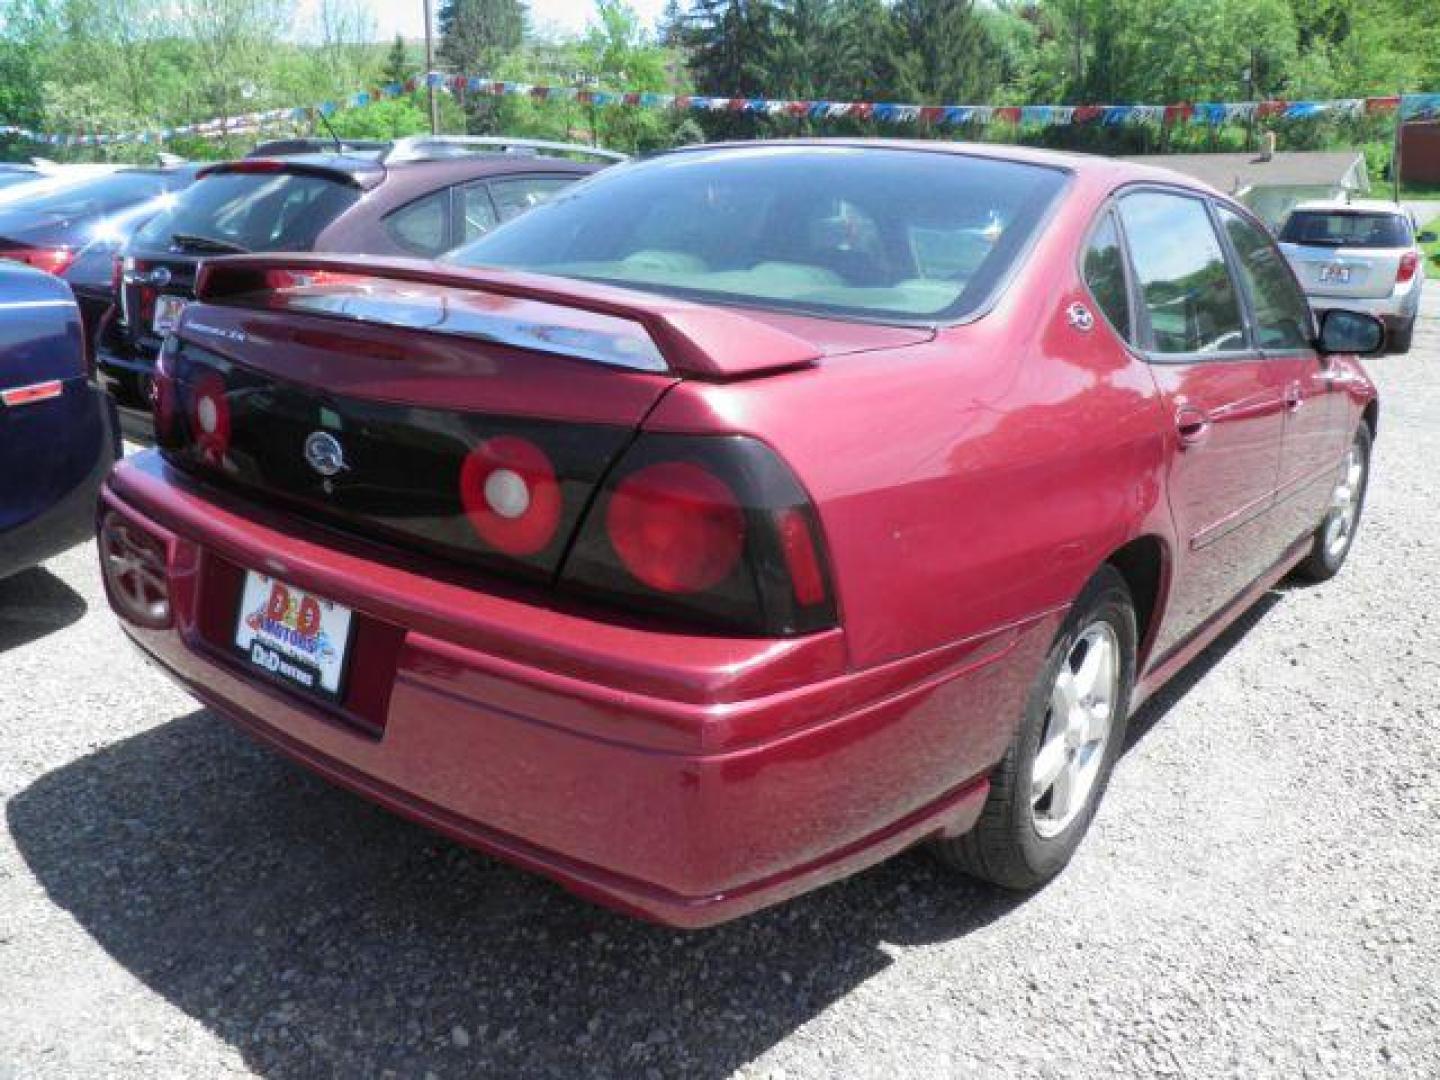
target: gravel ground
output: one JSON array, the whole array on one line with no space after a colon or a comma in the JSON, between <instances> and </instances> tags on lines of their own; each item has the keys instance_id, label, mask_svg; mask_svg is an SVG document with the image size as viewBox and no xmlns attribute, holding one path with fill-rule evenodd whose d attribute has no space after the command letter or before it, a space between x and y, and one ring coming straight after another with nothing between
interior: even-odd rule
<instances>
[{"instance_id":1,"label":"gravel ground","mask_svg":"<svg viewBox=\"0 0 1440 1080\"><path fill-rule=\"evenodd\" d=\"M1440 472L1440 289L1434 289L1415 353L1371 364L1386 397L1367 523L1347 571L1328 588L1276 590L1140 718L1092 833L1069 872L1023 902L953 878L915 852L830 889L718 930L685 936L623 919L397 820L258 749L137 660L106 612L89 547L0 586L0 797L0 1077L416 1076L809 1077L979 1076L1434 1077L1440 1074L1440 856L1433 825L1440 813L1440 557L1434 479Z\"/></svg>"}]
</instances>

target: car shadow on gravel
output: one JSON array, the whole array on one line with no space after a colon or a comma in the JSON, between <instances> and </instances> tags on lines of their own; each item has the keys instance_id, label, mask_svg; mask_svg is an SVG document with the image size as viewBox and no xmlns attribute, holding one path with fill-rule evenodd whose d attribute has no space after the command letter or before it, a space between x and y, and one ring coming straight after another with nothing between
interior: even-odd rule
<instances>
[{"instance_id":1,"label":"car shadow on gravel","mask_svg":"<svg viewBox=\"0 0 1440 1080\"><path fill-rule=\"evenodd\" d=\"M946 873L921 853L908 853L851 880L712 931L677 933L616 915L381 811L254 745L217 716L202 709L94 753L44 776L8 803L7 823L19 850L48 895L134 976L239 1049L250 1069L265 1076L467 1076L722 1077L751 1060L891 963L884 945L954 940L1005 914L1021 901Z\"/></svg>"},{"instance_id":2,"label":"car shadow on gravel","mask_svg":"<svg viewBox=\"0 0 1440 1080\"><path fill-rule=\"evenodd\" d=\"M955 940L1009 912L1023 900L949 874L920 852L909 852L854 878L713 931L676 933L606 912L534 877L474 853L340 791L250 742L213 713L200 710L94 753L41 778L8 803L8 824L19 850L53 902L68 912L128 971L241 1051L248 1068L267 1077L393 1074L397 1076L723 1077L753 1059L891 963L886 948ZM1279 600L1272 592L1136 717L1131 746Z\"/></svg>"},{"instance_id":3,"label":"car shadow on gravel","mask_svg":"<svg viewBox=\"0 0 1440 1080\"><path fill-rule=\"evenodd\" d=\"M8 578L0 579L0 654L40 639L74 624L86 613L87 605L81 595L59 578L44 568L34 568Z\"/></svg>"}]
</instances>

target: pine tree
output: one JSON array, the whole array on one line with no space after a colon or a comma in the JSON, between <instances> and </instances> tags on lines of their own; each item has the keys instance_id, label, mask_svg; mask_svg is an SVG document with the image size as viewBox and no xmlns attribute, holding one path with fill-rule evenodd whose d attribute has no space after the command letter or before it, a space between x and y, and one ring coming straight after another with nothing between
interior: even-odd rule
<instances>
[{"instance_id":1,"label":"pine tree","mask_svg":"<svg viewBox=\"0 0 1440 1080\"><path fill-rule=\"evenodd\" d=\"M410 62L406 45L401 35L397 33L394 41L388 52L382 75L384 82L388 84L402 84L414 74Z\"/></svg>"},{"instance_id":2,"label":"pine tree","mask_svg":"<svg viewBox=\"0 0 1440 1080\"><path fill-rule=\"evenodd\" d=\"M685 29L685 44L690 50L690 65L698 88L702 93L720 96L752 96L766 93L779 7L773 0L695 0Z\"/></svg>"},{"instance_id":3,"label":"pine tree","mask_svg":"<svg viewBox=\"0 0 1440 1080\"><path fill-rule=\"evenodd\" d=\"M523 39L525 27L525 10L520 0L442 0L438 14L440 38L439 54L442 60L457 73L468 75L487 74L503 55L519 47Z\"/></svg>"},{"instance_id":4,"label":"pine tree","mask_svg":"<svg viewBox=\"0 0 1440 1080\"><path fill-rule=\"evenodd\" d=\"M667 0L656 27L656 36L659 44L667 48L680 48L683 44L687 16L679 0Z\"/></svg>"}]
</instances>

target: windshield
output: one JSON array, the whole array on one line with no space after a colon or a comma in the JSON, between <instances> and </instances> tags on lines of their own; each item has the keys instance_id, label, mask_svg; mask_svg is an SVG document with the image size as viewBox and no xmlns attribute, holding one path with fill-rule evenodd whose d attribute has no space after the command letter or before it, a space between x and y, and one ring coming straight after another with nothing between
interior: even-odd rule
<instances>
[{"instance_id":1,"label":"windshield","mask_svg":"<svg viewBox=\"0 0 1440 1080\"><path fill-rule=\"evenodd\" d=\"M908 322L961 318L977 309L1016 259L1065 182L1065 173L1051 168L930 151L832 146L764 146L751 148L680 152L644 162L612 167L445 258L462 264L522 269L707 299L836 316Z\"/></svg>"},{"instance_id":2,"label":"windshield","mask_svg":"<svg viewBox=\"0 0 1440 1080\"><path fill-rule=\"evenodd\" d=\"M208 240L233 249L250 251L309 250L323 229L359 198L360 190L337 179L305 173L277 172L219 172L203 177L186 190L169 212L158 215L136 234L136 244L143 249L170 248L176 236L198 243Z\"/></svg>"},{"instance_id":3,"label":"windshield","mask_svg":"<svg viewBox=\"0 0 1440 1080\"><path fill-rule=\"evenodd\" d=\"M58 217L79 217L110 213L151 199L167 191L169 186L164 175L149 173L116 173L72 183L31 196L24 196L10 205L15 209L29 213L46 214Z\"/></svg>"},{"instance_id":4,"label":"windshield","mask_svg":"<svg viewBox=\"0 0 1440 1080\"><path fill-rule=\"evenodd\" d=\"M1403 217L1397 214L1375 212L1338 211L1295 211L1286 222L1280 237L1282 242L1304 245L1373 248L1409 248L1412 244L1410 227Z\"/></svg>"}]
</instances>

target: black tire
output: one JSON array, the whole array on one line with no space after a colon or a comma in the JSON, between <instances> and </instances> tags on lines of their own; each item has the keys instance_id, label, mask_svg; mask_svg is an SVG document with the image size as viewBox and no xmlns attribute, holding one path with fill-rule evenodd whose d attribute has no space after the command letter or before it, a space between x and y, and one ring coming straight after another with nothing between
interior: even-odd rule
<instances>
[{"instance_id":1,"label":"black tire","mask_svg":"<svg viewBox=\"0 0 1440 1080\"><path fill-rule=\"evenodd\" d=\"M1418 315L1399 325L1390 333L1385 350L1387 354L1402 355L1410 352Z\"/></svg>"},{"instance_id":2,"label":"black tire","mask_svg":"<svg viewBox=\"0 0 1440 1080\"><path fill-rule=\"evenodd\" d=\"M939 860L953 868L1008 889L1027 892L1045 884L1066 866L1086 833L1124 743L1135 672L1137 637L1134 603L1125 582L1113 568L1106 566L1089 582L1071 609L1031 690L1023 718L1004 758L991 776L988 800L975 827L958 838L934 841L932 847ZM1086 633L1101 623L1112 632L1119 651L1119 670L1109 731L1099 750L1099 767L1073 820L1053 835L1042 835L1030 794L1036 756L1050 723L1051 701L1061 672Z\"/></svg>"},{"instance_id":3,"label":"black tire","mask_svg":"<svg viewBox=\"0 0 1440 1080\"><path fill-rule=\"evenodd\" d=\"M1294 576L1302 580L1319 583L1330 580L1337 575L1348 558L1361 522L1370 473L1372 438L1368 424L1362 423L1355 435L1351 451L1359 454L1361 465L1360 478L1352 497L1354 501L1354 517L1345 535L1343 544L1332 544L1330 531L1337 509L1332 501L1315 532L1311 552L1295 569ZM1348 452L1337 476L1337 489L1351 462Z\"/></svg>"}]
</instances>

